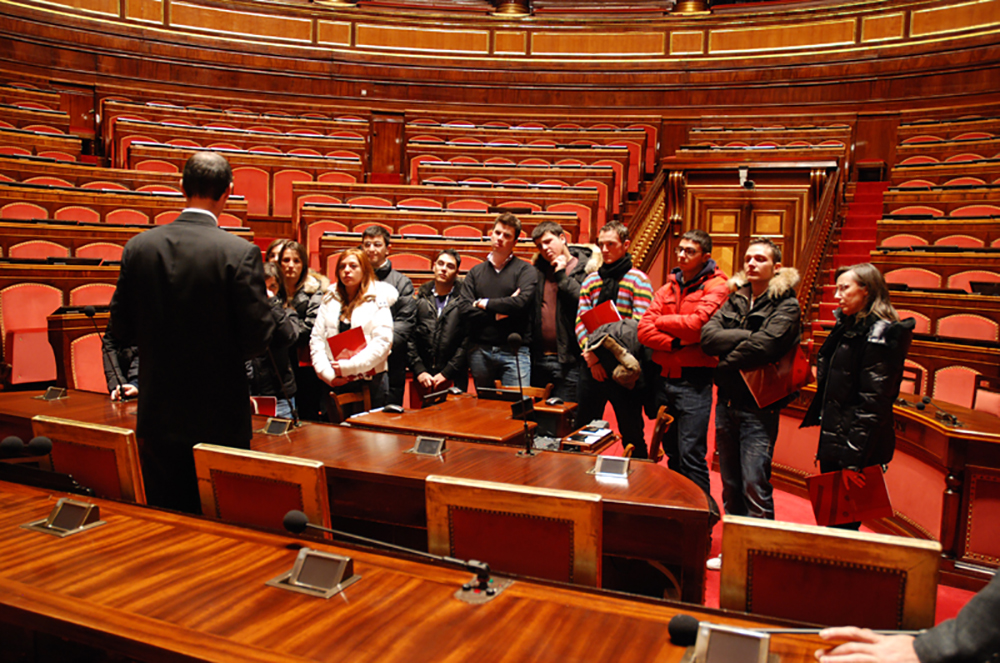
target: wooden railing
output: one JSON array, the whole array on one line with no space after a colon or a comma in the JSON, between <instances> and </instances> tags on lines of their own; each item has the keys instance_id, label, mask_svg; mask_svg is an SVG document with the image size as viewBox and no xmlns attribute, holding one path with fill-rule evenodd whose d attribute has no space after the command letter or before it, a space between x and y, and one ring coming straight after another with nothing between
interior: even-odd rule
<instances>
[{"instance_id":1,"label":"wooden railing","mask_svg":"<svg viewBox=\"0 0 1000 663\"><path fill-rule=\"evenodd\" d=\"M670 223L666 217L667 203L666 170L661 168L650 186L641 203L629 223L630 246L634 264L641 270L648 273L665 239Z\"/></svg>"},{"instance_id":2,"label":"wooden railing","mask_svg":"<svg viewBox=\"0 0 1000 663\"><path fill-rule=\"evenodd\" d=\"M816 209L806 241L800 252L796 267L801 275L798 296L806 321L810 319L812 307L818 299L820 290L819 277L821 266L829 251L834 228L843 223L841 202L842 196L842 168L838 167L830 173L826 179L826 184Z\"/></svg>"}]
</instances>

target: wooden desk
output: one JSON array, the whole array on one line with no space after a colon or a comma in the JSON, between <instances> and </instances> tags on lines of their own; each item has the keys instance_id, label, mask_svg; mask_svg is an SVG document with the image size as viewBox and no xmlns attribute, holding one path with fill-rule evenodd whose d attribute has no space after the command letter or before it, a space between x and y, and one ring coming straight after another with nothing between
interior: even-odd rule
<instances>
[{"instance_id":1,"label":"wooden desk","mask_svg":"<svg viewBox=\"0 0 1000 663\"><path fill-rule=\"evenodd\" d=\"M448 399L443 403L419 410L408 410L400 415L381 411L360 414L349 419L350 426L375 430L443 436L451 439L514 446L525 446L523 421L511 419L510 402L482 400L466 394L458 395L449 394ZM528 429L534 431L537 424L529 421Z\"/></svg>"},{"instance_id":2,"label":"wooden desk","mask_svg":"<svg viewBox=\"0 0 1000 663\"><path fill-rule=\"evenodd\" d=\"M642 591L636 568L648 573L648 560L666 566L680 587L681 600L701 604L704 593L704 564L708 554L709 516L706 497L694 483L663 466L637 460L628 481L600 480L585 472L593 466L593 457L574 453L543 452L532 458L518 458L514 448L450 441L442 459L402 453L413 446L416 436L323 424L309 424L281 436L254 435L252 449L322 461L326 466L335 527L426 549L425 478L434 474L602 494L604 501L604 553L620 561L604 565L604 586ZM0 436L18 435L27 441L31 436L31 417L42 414L91 423L101 423L135 430L137 402L117 403L100 394L70 391L67 399L46 402L32 398L41 392L0 392ZM254 430L262 429L265 418L254 418ZM663 575L652 575L659 582Z\"/></svg>"},{"instance_id":3,"label":"wooden desk","mask_svg":"<svg viewBox=\"0 0 1000 663\"><path fill-rule=\"evenodd\" d=\"M663 466L643 461L632 462L633 471L627 481L599 479L587 472L594 464L593 456L560 452L542 452L531 458L518 458L516 448L450 441L442 458L403 453L414 445L416 436L311 423L282 436L255 435L251 445L254 450L322 461L326 465L334 527L426 549L425 477L433 474L601 494L604 500L604 553L620 561L604 565L604 587L641 592L642 588L636 574L650 572L646 560L667 566L680 588L681 600L698 603L703 602L705 565L709 546L709 517L707 499L694 483ZM261 429L265 419L257 418L254 428ZM651 577L663 581L658 572Z\"/></svg>"},{"instance_id":4,"label":"wooden desk","mask_svg":"<svg viewBox=\"0 0 1000 663\"><path fill-rule=\"evenodd\" d=\"M582 661L605 660L679 662L685 650L670 644L666 633L669 620L680 611L713 622L750 626L777 622L743 619L737 614L664 602L635 600L602 591L518 580L490 603L474 607L453 598L456 589L471 576L466 572L407 558L263 533L143 507L95 499L107 524L64 540L18 527L47 516L55 497L33 488L0 483L0 621L22 629L141 661L197 660L223 662L334 661L391 663L395 661ZM300 545L351 556L360 579L341 595L326 600L267 586L263 583L290 569ZM784 663L807 663L819 642L814 636L773 636L772 649Z\"/></svg>"}]
</instances>

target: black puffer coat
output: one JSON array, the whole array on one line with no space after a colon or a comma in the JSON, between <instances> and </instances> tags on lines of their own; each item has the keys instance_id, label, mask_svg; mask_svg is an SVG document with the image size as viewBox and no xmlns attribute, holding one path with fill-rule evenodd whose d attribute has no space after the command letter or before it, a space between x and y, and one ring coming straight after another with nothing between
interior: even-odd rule
<instances>
[{"instance_id":1,"label":"black puffer coat","mask_svg":"<svg viewBox=\"0 0 1000 663\"><path fill-rule=\"evenodd\" d=\"M707 355L720 357L714 378L718 388L718 398L737 408L747 407L756 408L756 403L740 373L741 370L759 368L782 358L801 340L801 312L794 288L798 284L799 274L794 268L786 267L776 273L770 282L767 291L750 306L750 286L743 271L729 280L731 294L716 313L701 329L701 347ZM791 396L775 403L766 409L779 409L791 401Z\"/></svg>"},{"instance_id":2,"label":"black puffer coat","mask_svg":"<svg viewBox=\"0 0 1000 663\"><path fill-rule=\"evenodd\" d=\"M912 338L915 321L890 322L872 317L856 321L854 316L841 316L839 309L837 323L819 351L817 363L817 392L802 422L801 427L821 425L817 459L841 467L859 468L888 463L893 457L895 442L893 404L898 396L904 363Z\"/></svg>"},{"instance_id":3,"label":"black puffer coat","mask_svg":"<svg viewBox=\"0 0 1000 663\"><path fill-rule=\"evenodd\" d=\"M461 315L459 294L461 290L463 279L457 278L452 293L439 317L434 292L434 281L428 281L421 285L417 292L415 302L415 325L408 343L409 364L415 377L424 372L434 375L438 373L453 381L467 371L467 344L468 332L465 317Z\"/></svg>"}]
</instances>

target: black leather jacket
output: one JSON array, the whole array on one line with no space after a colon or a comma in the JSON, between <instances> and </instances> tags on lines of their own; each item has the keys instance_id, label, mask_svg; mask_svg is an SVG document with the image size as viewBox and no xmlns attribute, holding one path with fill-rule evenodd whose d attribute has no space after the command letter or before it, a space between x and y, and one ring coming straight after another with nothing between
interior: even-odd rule
<instances>
[{"instance_id":1,"label":"black leather jacket","mask_svg":"<svg viewBox=\"0 0 1000 663\"><path fill-rule=\"evenodd\" d=\"M842 316L837 310L837 323L819 351L817 362L817 392L802 422L801 427L821 425L817 458L844 467L860 468L887 463L893 458L895 442L893 404L898 396L904 363L912 338L915 321L890 322L871 317L857 321L853 316Z\"/></svg>"}]
</instances>

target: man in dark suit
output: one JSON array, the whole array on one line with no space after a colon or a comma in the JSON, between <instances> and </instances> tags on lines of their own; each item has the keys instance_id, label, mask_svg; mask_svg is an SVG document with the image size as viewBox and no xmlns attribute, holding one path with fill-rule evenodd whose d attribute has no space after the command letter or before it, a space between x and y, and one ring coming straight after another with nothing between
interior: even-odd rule
<instances>
[{"instance_id":1,"label":"man in dark suit","mask_svg":"<svg viewBox=\"0 0 1000 663\"><path fill-rule=\"evenodd\" d=\"M213 152L201 152L192 156L184 167L182 185L188 205L172 223L141 233L128 242L123 253L119 280L110 307L111 324L119 342L138 345L140 358L137 434L141 441L140 456L148 503L194 513L201 512L191 448L200 441L248 449L252 433L248 384L244 361L265 351L276 326L268 303L259 248L217 227L232 188L232 172L225 158Z\"/></svg>"}]
</instances>

